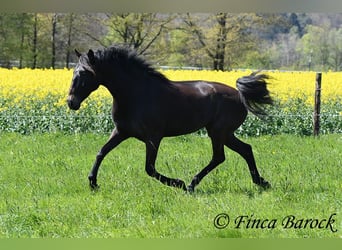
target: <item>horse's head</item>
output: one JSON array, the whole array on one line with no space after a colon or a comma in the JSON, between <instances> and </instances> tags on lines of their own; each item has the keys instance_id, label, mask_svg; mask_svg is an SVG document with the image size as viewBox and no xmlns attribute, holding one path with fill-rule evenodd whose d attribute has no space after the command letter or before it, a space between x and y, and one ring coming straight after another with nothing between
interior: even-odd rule
<instances>
[{"instance_id":1,"label":"horse's head","mask_svg":"<svg viewBox=\"0 0 342 250\"><path fill-rule=\"evenodd\" d=\"M77 57L78 55L79 61L74 69L72 81L67 100L68 105L70 109L77 110L79 109L82 102L85 99L95 90L99 87L99 82L97 79L95 69L95 58L94 53L91 49L87 54L82 54L75 50Z\"/></svg>"}]
</instances>

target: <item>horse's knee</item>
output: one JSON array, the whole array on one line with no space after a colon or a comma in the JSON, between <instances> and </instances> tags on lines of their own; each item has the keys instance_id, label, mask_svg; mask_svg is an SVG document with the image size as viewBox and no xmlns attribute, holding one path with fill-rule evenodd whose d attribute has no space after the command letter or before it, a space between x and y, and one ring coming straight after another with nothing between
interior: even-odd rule
<instances>
[{"instance_id":1,"label":"horse's knee","mask_svg":"<svg viewBox=\"0 0 342 250\"><path fill-rule=\"evenodd\" d=\"M253 158L253 153L252 146L249 144L245 144L244 147L244 153L245 157L250 157L252 156Z\"/></svg>"},{"instance_id":2,"label":"horse's knee","mask_svg":"<svg viewBox=\"0 0 342 250\"><path fill-rule=\"evenodd\" d=\"M245 143L244 146L245 147L245 151L250 152L252 152L252 146L249 144Z\"/></svg>"},{"instance_id":3,"label":"horse's knee","mask_svg":"<svg viewBox=\"0 0 342 250\"><path fill-rule=\"evenodd\" d=\"M215 165L218 165L224 162L225 160L225 156L224 154L220 154L220 155L214 157L212 161Z\"/></svg>"},{"instance_id":4,"label":"horse's knee","mask_svg":"<svg viewBox=\"0 0 342 250\"><path fill-rule=\"evenodd\" d=\"M101 149L97 154L96 157L96 161L101 162L103 161L101 160L103 160L105 155L103 153Z\"/></svg>"},{"instance_id":5,"label":"horse's knee","mask_svg":"<svg viewBox=\"0 0 342 250\"><path fill-rule=\"evenodd\" d=\"M219 164L223 163L225 160L225 155L223 154L219 157L218 162Z\"/></svg>"}]
</instances>

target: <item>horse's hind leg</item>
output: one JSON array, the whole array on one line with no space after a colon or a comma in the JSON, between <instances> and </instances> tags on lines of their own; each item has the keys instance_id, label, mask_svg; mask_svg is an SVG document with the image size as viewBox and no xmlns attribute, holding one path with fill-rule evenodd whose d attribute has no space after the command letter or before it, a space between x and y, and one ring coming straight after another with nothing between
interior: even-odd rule
<instances>
[{"instance_id":1,"label":"horse's hind leg","mask_svg":"<svg viewBox=\"0 0 342 250\"><path fill-rule=\"evenodd\" d=\"M161 174L156 171L155 167L155 163L159 146L160 144L160 139L156 139L158 140L150 140L146 142L145 141L146 147L146 164L145 169L148 175L155 178L164 184L169 186L174 187L180 188L186 191L186 186L184 182L184 181L177 179L170 178Z\"/></svg>"},{"instance_id":2,"label":"horse's hind leg","mask_svg":"<svg viewBox=\"0 0 342 250\"><path fill-rule=\"evenodd\" d=\"M223 137L219 135L215 136L212 135L210 136L212 143L213 154L211 162L197 174L193 177L192 181L188 187L188 192L193 192L196 185L198 185L203 178L225 160L224 149L224 147L222 141Z\"/></svg>"},{"instance_id":3,"label":"horse's hind leg","mask_svg":"<svg viewBox=\"0 0 342 250\"><path fill-rule=\"evenodd\" d=\"M232 135L227 138L225 145L242 156L246 161L248 165L251 176L254 183L264 188L269 188L271 185L265 180L260 175L257 169L251 146L241 141L233 135Z\"/></svg>"}]
</instances>

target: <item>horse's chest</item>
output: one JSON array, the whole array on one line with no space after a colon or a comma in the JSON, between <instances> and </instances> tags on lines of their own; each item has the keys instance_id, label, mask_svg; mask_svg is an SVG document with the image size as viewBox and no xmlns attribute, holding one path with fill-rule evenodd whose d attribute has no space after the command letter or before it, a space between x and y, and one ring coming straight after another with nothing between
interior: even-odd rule
<instances>
[{"instance_id":1,"label":"horse's chest","mask_svg":"<svg viewBox=\"0 0 342 250\"><path fill-rule=\"evenodd\" d=\"M143 111L136 108L137 109L118 109L118 108L113 111L113 119L116 127L121 131L123 131L129 135L135 137L143 137L144 133L145 133L144 130L146 130L146 115Z\"/></svg>"}]
</instances>

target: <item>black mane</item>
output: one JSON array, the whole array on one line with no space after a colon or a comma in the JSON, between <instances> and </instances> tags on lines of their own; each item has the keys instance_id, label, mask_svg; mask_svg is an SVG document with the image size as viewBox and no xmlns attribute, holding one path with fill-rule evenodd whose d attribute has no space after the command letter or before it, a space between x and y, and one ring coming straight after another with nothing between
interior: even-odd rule
<instances>
[{"instance_id":1,"label":"black mane","mask_svg":"<svg viewBox=\"0 0 342 250\"><path fill-rule=\"evenodd\" d=\"M140 56L133 50L129 48L121 46L111 46L111 47L96 51L95 55L97 59L102 63L100 64L107 63L116 63L129 72L129 70L133 70L138 71L142 74L147 74L152 77L156 77L163 81L169 82L169 79L164 75L155 69L153 66Z\"/></svg>"}]
</instances>

